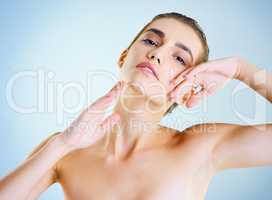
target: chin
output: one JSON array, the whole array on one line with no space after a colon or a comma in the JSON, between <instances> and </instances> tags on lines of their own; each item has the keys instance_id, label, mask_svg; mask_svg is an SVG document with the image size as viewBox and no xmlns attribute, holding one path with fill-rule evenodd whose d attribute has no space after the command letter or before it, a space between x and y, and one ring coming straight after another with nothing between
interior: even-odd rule
<instances>
[{"instance_id":1,"label":"chin","mask_svg":"<svg viewBox=\"0 0 272 200\"><path fill-rule=\"evenodd\" d=\"M137 76L130 77L132 78L126 81L129 82L134 85L141 89L142 93L146 94L148 96L155 95L159 95L163 93L165 93L165 88L163 84L155 80L148 78L139 76L135 75Z\"/></svg>"},{"instance_id":2,"label":"chin","mask_svg":"<svg viewBox=\"0 0 272 200\"><path fill-rule=\"evenodd\" d=\"M141 79L140 80L136 80L130 81L130 83L141 95L145 96L148 102L155 105L159 105L164 104L164 103L166 100L166 94L165 89L162 85L157 82L152 82Z\"/></svg>"},{"instance_id":3,"label":"chin","mask_svg":"<svg viewBox=\"0 0 272 200\"><path fill-rule=\"evenodd\" d=\"M159 97L165 96L166 92L166 88L164 84L159 80L155 77L149 74L144 73L141 71L137 69L138 70L131 70L126 72L128 73L122 73L121 75L121 79L132 85L134 89L138 90L138 92L145 96L146 96L149 98L155 97Z\"/></svg>"}]
</instances>

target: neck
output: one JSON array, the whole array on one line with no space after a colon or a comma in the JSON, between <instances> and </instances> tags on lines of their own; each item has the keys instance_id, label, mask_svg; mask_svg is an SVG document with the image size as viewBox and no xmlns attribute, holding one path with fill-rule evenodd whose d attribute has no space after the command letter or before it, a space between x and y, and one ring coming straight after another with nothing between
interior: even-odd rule
<instances>
[{"instance_id":1,"label":"neck","mask_svg":"<svg viewBox=\"0 0 272 200\"><path fill-rule=\"evenodd\" d=\"M124 92L119 98L113 110L120 115L121 120L119 122L113 129L111 133L106 135L106 142L105 147L107 151L112 158L117 159L128 157L130 155L135 152L140 151L151 148L162 143L159 123L166 109L162 107L163 103L152 101L146 96L141 93L141 91L131 85L128 85ZM163 142L167 142L164 139Z\"/></svg>"}]
</instances>

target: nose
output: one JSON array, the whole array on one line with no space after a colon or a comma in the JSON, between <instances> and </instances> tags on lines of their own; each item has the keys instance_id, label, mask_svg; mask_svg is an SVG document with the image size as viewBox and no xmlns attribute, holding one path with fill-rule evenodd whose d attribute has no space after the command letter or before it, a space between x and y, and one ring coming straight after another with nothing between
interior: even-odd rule
<instances>
[{"instance_id":1,"label":"nose","mask_svg":"<svg viewBox=\"0 0 272 200\"><path fill-rule=\"evenodd\" d=\"M155 62L158 62L156 63L161 64L161 60L159 55L157 51L152 51L148 53L147 57L152 60L155 60Z\"/></svg>"},{"instance_id":2,"label":"nose","mask_svg":"<svg viewBox=\"0 0 272 200\"><path fill-rule=\"evenodd\" d=\"M154 54L152 57L151 55L151 59L153 59L157 60L158 64L160 64L160 59L159 58L155 58Z\"/></svg>"}]
</instances>

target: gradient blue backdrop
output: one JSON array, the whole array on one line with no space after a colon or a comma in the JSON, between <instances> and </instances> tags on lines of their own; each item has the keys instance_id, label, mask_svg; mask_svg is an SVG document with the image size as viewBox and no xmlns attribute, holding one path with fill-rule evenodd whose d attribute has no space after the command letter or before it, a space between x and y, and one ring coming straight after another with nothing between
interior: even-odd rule
<instances>
[{"instance_id":1,"label":"gradient blue backdrop","mask_svg":"<svg viewBox=\"0 0 272 200\"><path fill-rule=\"evenodd\" d=\"M46 137L54 132L61 130L77 115L83 107L107 91L114 83L118 77L117 60L120 53L129 43L142 26L158 13L172 11L181 12L197 19L207 34L211 52L210 59L238 55L242 56L261 67L272 71L271 54L272 54L271 35L272 4L269 0L259 1L239 1L235 0L221 1L171 1L146 1L142 0L134 1L42 1L11 1L0 1L0 89L1 93L0 102L1 131L0 138L0 176L3 176L18 166L32 149ZM272 110L269 102L242 83L234 80L230 84L196 108L189 110L180 107L172 114L162 120L162 124L182 130L192 124L215 121L248 124L272 122ZM272 200L272 167L259 167L257 168L229 170L216 175L210 185L206 199L211 200L245 199L250 200ZM40 199L64 199L61 187L56 183L44 193ZM34 109L27 113L30 107ZM92 83L87 87L91 78Z\"/></svg>"}]
</instances>

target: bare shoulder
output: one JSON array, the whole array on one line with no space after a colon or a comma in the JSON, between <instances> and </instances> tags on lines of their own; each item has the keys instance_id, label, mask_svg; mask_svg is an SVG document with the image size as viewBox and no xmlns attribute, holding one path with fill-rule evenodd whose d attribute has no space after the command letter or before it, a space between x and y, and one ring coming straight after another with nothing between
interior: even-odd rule
<instances>
[{"instance_id":1,"label":"bare shoulder","mask_svg":"<svg viewBox=\"0 0 272 200\"><path fill-rule=\"evenodd\" d=\"M185 128L186 129L180 130L176 129L167 127L161 127L161 130L165 133L173 134L178 138L198 138L207 136L208 133L214 133L218 131L218 123L204 123L200 124L196 124Z\"/></svg>"},{"instance_id":2,"label":"bare shoulder","mask_svg":"<svg viewBox=\"0 0 272 200\"><path fill-rule=\"evenodd\" d=\"M190 137L204 138L208 139L208 138L212 139L213 138L220 138L224 136L225 134L226 133L240 126L239 124L223 123L213 122L209 122L211 123L207 123L197 124L193 125L187 128L183 131L181 132L185 132L183 133L192 136Z\"/></svg>"},{"instance_id":3,"label":"bare shoulder","mask_svg":"<svg viewBox=\"0 0 272 200\"><path fill-rule=\"evenodd\" d=\"M179 143L182 143L182 141L194 141L205 144L210 145L211 149L228 135L227 133L230 132L236 128L240 126L236 124L226 123L210 122L208 123L196 124L188 127L180 131L172 128L164 127L163 128L164 131L175 135L174 139Z\"/></svg>"}]
</instances>

